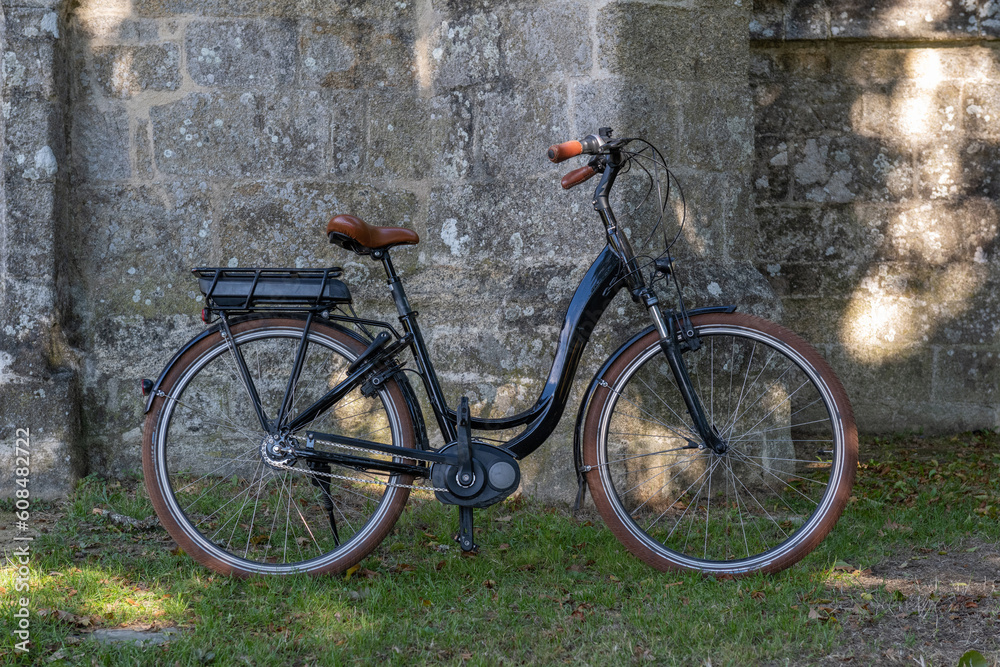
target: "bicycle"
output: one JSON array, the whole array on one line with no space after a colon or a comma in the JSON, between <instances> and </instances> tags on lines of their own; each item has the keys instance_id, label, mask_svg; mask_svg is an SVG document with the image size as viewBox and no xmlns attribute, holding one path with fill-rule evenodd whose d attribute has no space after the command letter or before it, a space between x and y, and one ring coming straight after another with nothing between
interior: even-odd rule
<instances>
[{"instance_id":1,"label":"bicycle","mask_svg":"<svg viewBox=\"0 0 1000 667\"><path fill-rule=\"evenodd\" d=\"M537 402L523 412L496 420L471 416L467 397L450 409L389 250L419 243L417 234L405 228L376 227L348 214L333 217L326 229L331 243L382 263L401 326L357 316L340 269L194 268L207 304L201 315L208 327L179 350L155 382L142 380L146 409L142 457L146 486L161 523L187 553L216 572L238 575L340 572L362 560L388 535L414 488L430 489L440 502L459 507L458 542L463 550L474 551L473 510L500 502L520 486L519 461L539 447L554 430L567 404L575 372L596 323L619 290L626 289L653 321L614 352L590 381L576 419L573 454L579 482L578 507L587 487L604 521L631 552L657 569L688 569L719 575L778 571L802 559L831 531L850 495L857 459L857 436L850 403L833 371L814 348L783 327L725 306L685 309L669 249L681 233L669 240L663 222L672 179L660 152L642 139L613 138L609 127L595 134L548 149L553 163L583 154L591 161L561 179L566 190L600 174L593 201L608 242L582 279L568 306L551 369ZM651 181L646 196L660 211L653 231L662 232L666 249L653 255L639 255L617 221L609 199L617 176L633 169ZM420 406L406 373L419 377L445 444L432 449ZM679 307L663 308L655 284L673 279ZM471 432L523 428L516 436L493 445ZM409 351L416 368L399 361Z\"/></svg>"}]
</instances>

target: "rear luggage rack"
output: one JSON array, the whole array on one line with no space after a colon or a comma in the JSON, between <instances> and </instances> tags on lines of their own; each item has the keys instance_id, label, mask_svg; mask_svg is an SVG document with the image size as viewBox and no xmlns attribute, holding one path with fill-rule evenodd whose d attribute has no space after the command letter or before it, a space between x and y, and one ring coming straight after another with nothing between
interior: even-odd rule
<instances>
[{"instance_id":1,"label":"rear luggage rack","mask_svg":"<svg viewBox=\"0 0 1000 667\"><path fill-rule=\"evenodd\" d=\"M191 269L198 278L200 288L210 309L249 310L276 308L284 309L295 308L309 309L330 307L353 302L346 284L337 279L343 272L338 266L324 269L275 268L237 268L204 267Z\"/></svg>"}]
</instances>

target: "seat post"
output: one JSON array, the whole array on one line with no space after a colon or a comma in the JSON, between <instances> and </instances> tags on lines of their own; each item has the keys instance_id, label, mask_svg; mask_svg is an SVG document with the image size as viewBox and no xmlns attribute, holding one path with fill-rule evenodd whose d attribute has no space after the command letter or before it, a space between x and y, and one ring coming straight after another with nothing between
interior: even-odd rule
<instances>
[{"instance_id":1,"label":"seat post","mask_svg":"<svg viewBox=\"0 0 1000 667\"><path fill-rule=\"evenodd\" d=\"M447 420L448 406L439 382L430 360L424 340L416 320L417 314L411 307L405 294L400 277L394 270L387 247L371 251L371 257L382 261L391 291L404 331L413 335L413 348L415 360L422 377L441 432L446 442L454 442L457 437L456 424Z\"/></svg>"},{"instance_id":2,"label":"seat post","mask_svg":"<svg viewBox=\"0 0 1000 667\"><path fill-rule=\"evenodd\" d=\"M401 319L405 318L413 313L403 288L401 279L394 269L387 247L382 249L374 250L371 254L373 258L381 260L386 273L389 286L398 312Z\"/></svg>"}]
</instances>

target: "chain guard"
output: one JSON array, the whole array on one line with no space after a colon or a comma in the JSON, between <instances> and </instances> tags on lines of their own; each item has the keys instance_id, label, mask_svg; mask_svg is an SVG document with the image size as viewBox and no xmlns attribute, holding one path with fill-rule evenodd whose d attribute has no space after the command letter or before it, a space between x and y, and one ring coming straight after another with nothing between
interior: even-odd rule
<instances>
[{"instance_id":1,"label":"chain guard","mask_svg":"<svg viewBox=\"0 0 1000 667\"><path fill-rule=\"evenodd\" d=\"M456 478L458 466L444 463L433 463L431 470L431 477L437 499L442 503L477 508L484 508L500 502L518 489L520 481L520 471L516 459L507 450L478 442L471 442L475 479L469 487L459 485ZM452 453L458 443L451 443L438 451L442 453Z\"/></svg>"}]
</instances>

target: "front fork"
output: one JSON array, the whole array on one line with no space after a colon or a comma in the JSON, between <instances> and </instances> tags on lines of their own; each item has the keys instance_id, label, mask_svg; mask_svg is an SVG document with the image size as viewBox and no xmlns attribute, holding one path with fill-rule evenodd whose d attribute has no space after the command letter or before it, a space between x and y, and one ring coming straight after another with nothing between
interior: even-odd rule
<instances>
[{"instance_id":1,"label":"front fork","mask_svg":"<svg viewBox=\"0 0 1000 667\"><path fill-rule=\"evenodd\" d=\"M677 323L675 317L665 318L657 303L653 302L648 308L660 338L659 343L674 376L676 384L703 444L718 454L724 454L728 447L720 437L714 426L706 416L702 403L693 386L682 355L682 348L678 341Z\"/></svg>"}]
</instances>

